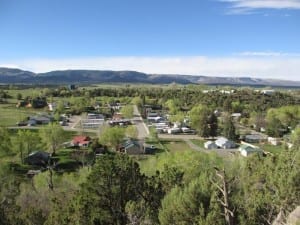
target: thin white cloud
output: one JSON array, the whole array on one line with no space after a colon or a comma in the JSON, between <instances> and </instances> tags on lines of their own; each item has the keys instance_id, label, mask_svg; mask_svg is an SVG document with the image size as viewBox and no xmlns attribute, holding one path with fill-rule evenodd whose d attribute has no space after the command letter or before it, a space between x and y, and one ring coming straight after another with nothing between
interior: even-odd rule
<instances>
[{"instance_id":1,"label":"thin white cloud","mask_svg":"<svg viewBox=\"0 0 300 225\"><path fill-rule=\"evenodd\" d=\"M245 56L264 57L300 57L300 53L293 53L279 52L275 52L269 51L261 52L245 51L247 52L242 52L235 55Z\"/></svg>"},{"instance_id":2,"label":"thin white cloud","mask_svg":"<svg viewBox=\"0 0 300 225\"><path fill-rule=\"evenodd\" d=\"M162 74L178 74L195 75L218 76L246 76L264 78L271 78L295 80L300 80L300 57L267 57L255 56L255 54L249 57L245 56L237 56L218 58L200 56L186 57L104 57L88 58L66 59L34 59L3 63L7 65L16 65L20 68L36 72L46 72L54 70L81 69L104 70L133 70L147 73Z\"/></svg>"},{"instance_id":3,"label":"thin white cloud","mask_svg":"<svg viewBox=\"0 0 300 225\"><path fill-rule=\"evenodd\" d=\"M11 64L5 63L1 64L0 62L0 67L11 68L20 69L19 65L15 64Z\"/></svg>"},{"instance_id":4,"label":"thin white cloud","mask_svg":"<svg viewBox=\"0 0 300 225\"><path fill-rule=\"evenodd\" d=\"M227 13L230 14L246 14L253 13L257 10L262 9L289 9L300 10L300 0L219 0L220 2L224 2L230 4L230 6Z\"/></svg>"}]
</instances>

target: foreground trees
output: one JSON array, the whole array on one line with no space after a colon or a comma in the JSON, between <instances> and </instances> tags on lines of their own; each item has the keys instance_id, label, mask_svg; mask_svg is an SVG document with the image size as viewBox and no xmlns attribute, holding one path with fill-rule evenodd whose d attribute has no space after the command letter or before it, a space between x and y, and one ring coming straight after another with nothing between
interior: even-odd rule
<instances>
[{"instance_id":1,"label":"foreground trees","mask_svg":"<svg viewBox=\"0 0 300 225\"><path fill-rule=\"evenodd\" d=\"M4 127L0 127L0 139L1 137L0 146L0 156L4 156L11 153L12 149L12 145L10 135L8 129Z\"/></svg>"},{"instance_id":2,"label":"foreground trees","mask_svg":"<svg viewBox=\"0 0 300 225\"><path fill-rule=\"evenodd\" d=\"M300 204L299 180L300 154L296 149L282 150L281 155L264 158L256 156L232 162L226 164L225 170L216 170L216 165L221 169L223 163L215 156L195 152L173 155L169 153L164 159L164 167L157 166L161 171L148 176L141 173L139 165L131 158L124 154L108 154L101 156L91 168L84 168L73 174L60 174L54 172L53 179L54 189L48 189L48 172L41 173L29 181L23 180L21 183L17 176L13 176L9 166L0 165L0 174L2 178L0 184L0 214L4 217L0 218L2 224L35 225L97 225L101 224L110 225L117 224L121 225L134 224L153 225L160 224L181 224L215 225L234 224L243 225L256 224L269 225L280 215L283 222L288 214Z\"/></svg>"},{"instance_id":3,"label":"foreground trees","mask_svg":"<svg viewBox=\"0 0 300 225\"><path fill-rule=\"evenodd\" d=\"M38 145L40 140L39 136L29 130L18 130L16 138L15 147L17 151L20 155L20 160L22 164L24 162L24 158L30 154L33 151L37 150Z\"/></svg>"},{"instance_id":4,"label":"foreground trees","mask_svg":"<svg viewBox=\"0 0 300 225\"><path fill-rule=\"evenodd\" d=\"M161 199L163 195L161 186L155 177L148 178L140 173L138 164L131 159L127 155L121 154L109 154L103 156L97 161L87 179L82 185L80 190L74 198L71 204L65 212L65 214L60 213L59 205L57 208L58 212L51 213L58 216L51 216L51 223L48 220L47 224L81 224L92 225L96 224L115 225L125 225L132 221L138 220L142 225L144 221L149 221L149 224L156 224L156 220Z\"/></svg>"}]
</instances>

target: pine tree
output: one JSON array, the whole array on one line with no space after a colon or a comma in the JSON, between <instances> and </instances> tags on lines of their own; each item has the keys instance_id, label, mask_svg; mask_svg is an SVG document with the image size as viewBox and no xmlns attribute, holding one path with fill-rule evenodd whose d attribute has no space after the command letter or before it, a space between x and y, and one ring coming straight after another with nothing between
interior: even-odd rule
<instances>
[{"instance_id":1,"label":"pine tree","mask_svg":"<svg viewBox=\"0 0 300 225\"><path fill-rule=\"evenodd\" d=\"M234 123L231 117L229 116L228 115L225 119L223 126L223 133L224 137L228 138L229 140L236 141L238 138L236 132Z\"/></svg>"}]
</instances>

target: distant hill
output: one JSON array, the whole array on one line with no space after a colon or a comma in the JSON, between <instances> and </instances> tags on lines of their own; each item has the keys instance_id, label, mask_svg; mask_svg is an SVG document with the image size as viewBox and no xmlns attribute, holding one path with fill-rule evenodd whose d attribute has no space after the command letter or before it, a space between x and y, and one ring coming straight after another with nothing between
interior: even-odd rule
<instances>
[{"instance_id":1,"label":"distant hill","mask_svg":"<svg viewBox=\"0 0 300 225\"><path fill-rule=\"evenodd\" d=\"M83 83L87 84L106 83L135 83L158 84L168 84L174 82L180 84L188 84L192 83L197 84L226 85L253 86L279 86L300 87L300 81L294 81L270 79L263 79L247 77L217 77L205 76L185 75L149 74L132 71L120 71L98 70L75 70L53 71L45 73L35 73L18 69L4 68L0 68L0 83L5 84L56 84Z\"/></svg>"}]
</instances>

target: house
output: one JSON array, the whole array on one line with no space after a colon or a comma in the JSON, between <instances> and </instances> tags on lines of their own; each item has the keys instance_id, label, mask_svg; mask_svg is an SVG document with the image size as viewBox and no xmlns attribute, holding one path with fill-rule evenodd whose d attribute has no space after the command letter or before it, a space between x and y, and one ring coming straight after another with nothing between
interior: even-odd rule
<instances>
[{"instance_id":1,"label":"house","mask_svg":"<svg viewBox=\"0 0 300 225\"><path fill-rule=\"evenodd\" d=\"M236 144L232 141L228 140L227 138L222 137L218 138L215 142L215 144L220 148L224 149L228 149L235 148L236 146Z\"/></svg>"},{"instance_id":2,"label":"house","mask_svg":"<svg viewBox=\"0 0 300 225\"><path fill-rule=\"evenodd\" d=\"M275 90L261 90L261 93L265 95L273 95L275 92Z\"/></svg>"},{"instance_id":3,"label":"house","mask_svg":"<svg viewBox=\"0 0 300 225\"><path fill-rule=\"evenodd\" d=\"M85 147L85 148L88 147L91 142L91 141L90 137L86 136L75 136L72 141L72 143L71 141L72 146Z\"/></svg>"},{"instance_id":4,"label":"house","mask_svg":"<svg viewBox=\"0 0 300 225\"><path fill-rule=\"evenodd\" d=\"M281 139L280 138L268 137L268 142L272 145L276 146L281 144Z\"/></svg>"},{"instance_id":5,"label":"house","mask_svg":"<svg viewBox=\"0 0 300 225\"><path fill-rule=\"evenodd\" d=\"M141 145L136 141L134 141L130 139L126 141L121 145L120 151L131 155L144 154L144 150Z\"/></svg>"},{"instance_id":6,"label":"house","mask_svg":"<svg viewBox=\"0 0 300 225\"><path fill-rule=\"evenodd\" d=\"M52 117L44 116L40 116L33 118L36 120L37 124L46 124L50 123L53 119Z\"/></svg>"},{"instance_id":7,"label":"house","mask_svg":"<svg viewBox=\"0 0 300 225\"><path fill-rule=\"evenodd\" d=\"M263 136L259 134L250 134L245 136L245 141L249 143L258 143L267 139Z\"/></svg>"},{"instance_id":8,"label":"house","mask_svg":"<svg viewBox=\"0 0 300 225\"><path fill-rule=\"evenodd\" d=\"M263 153L263 151L259 148L255 146L251 145L244 144L240 146L239 149L240 152L242 156L247 157L252 154L257 154L262 155Z\"/></svg>"},{"instance_id":9,"label":"house","mask_svg":"<svg viewBox=\"0 0 300 225\"><path fill-rule=\"evenodd\" d=\"M211 141L208 141L204 143L204 148L207 149L217 149L218 147L215 142Z\"/></svg>"},{"instance_id":10,"label":"house","mask_svg":"<svg viewBox=\"0 0 300 225\"><path fill-rule=\"evenodd\" d=\"M40 151L36 151L31 153L24 159L24 162L30 165L39 166L47 166L50 159L50 154L46 152Z\"/></svg>"},{"instance_id":11,"label":"house","mask_svg":"<svg viewBox=\"0 0 300 225\"><path fill-rule=\"evenodd\" d=\"M35 124L33 125L40 124L49 124L52 120L53 122L53 117L46 115L40 115L36 116L30 116L29 118L28 125L29 123L32 124L34 123L33 120L34 122L35 120Z\"/></svg>"}]
</instances>

